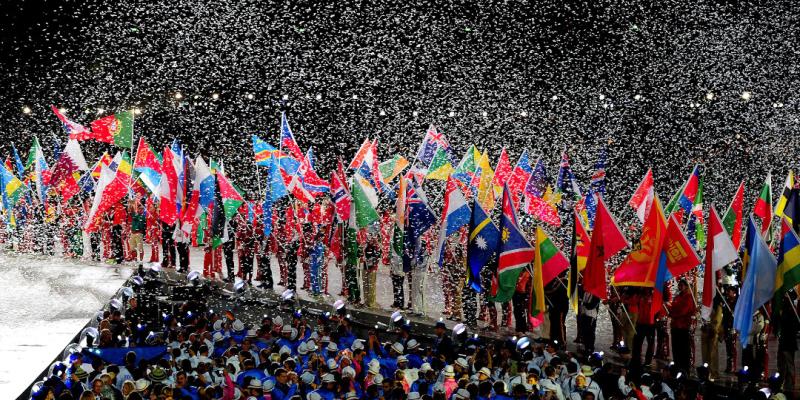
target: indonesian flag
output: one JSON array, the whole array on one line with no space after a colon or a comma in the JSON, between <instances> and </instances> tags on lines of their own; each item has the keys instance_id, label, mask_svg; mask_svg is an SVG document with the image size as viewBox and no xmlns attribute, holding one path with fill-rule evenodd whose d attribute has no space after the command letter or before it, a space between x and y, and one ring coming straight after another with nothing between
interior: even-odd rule
<instances>
[{"instance_id":1,"label":"indonesian flag","mask_svg":"<svg viewBox=\"0 0 800 400\"><path fill-rule=\"evenodd\" d=\"M724 228L721 220L714 206L712 206L708 222L708 233L709 239L706 244L706 248L703 295L702 298L702 308L701 315L704 320L709 321L712 310L713 301L716 285L716 277L719 270L738 259L738 254L730 237Z\"/></svg>"},{"instance_id":2,"label":"indonesian flag","mask_svg":"<svg viewBox=\"0 0 800 400\"><path fill-rule=\"evenodd\" d=\"M648 170L634 193L628 203L635 211L641 223L645 222L646 218L649 213L654 195L654 183L652 169L648 169Z\"/></svg>"},{"instance_id":3,"label":"indonesian flag","mask_svg":"<svg viewBox=\"0 0 800 400\"><path fill-rule=\"evenodd\" d=\"M177 192L178 180L176 171L174 167L174 156L171 150L167 146L163 153L163 165L161 179L158 188L158 195L160 200L159 213L159 220L169 225L174 224L177 218Z\"/></svg>"}]
</instances>

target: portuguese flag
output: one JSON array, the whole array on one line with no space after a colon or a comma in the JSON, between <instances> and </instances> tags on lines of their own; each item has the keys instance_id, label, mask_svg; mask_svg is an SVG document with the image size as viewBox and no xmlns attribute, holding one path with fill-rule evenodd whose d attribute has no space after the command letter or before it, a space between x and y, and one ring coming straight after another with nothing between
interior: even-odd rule
<instances>
[{"instance_id":1,"label":"portuguese flag","mask_svg":"<svg viewBox=\"0 0 800 400\"><path fill-rule=\"evenodd\" d=\"M754 206L753 213L756 216L761 220L761 234L764 235L769 229L772 219L772 197L771 178L771 174L768 174L764 184L756 201Z\"/></svg>"},{"instance_id":2,"label":"portuguese flag","mask_svg":"<svg viewBox=\"0 0 800 400\"><path fill-rule=\"evenodd\" d=\"M536 227L536 241L533 277L531 288L530 303L531 316L535 317L545 311L545 303L544 286L557 277L558 275L569 267L569 262L563 254L554 244L545 232L541 227Z\"/></svg>"},{"instance_id":3,"label":"portuguese flag","mask_svg":"<svg viewBox=\"0 0 800 400\"><path fill-rule=\"evenodd\" d=\"M107 143L113 144L119 147L128 148L132 148L133 127L134 115L133 111L129 110L124 112L107 116L94 121L91 124L92 137L96 140Z\"/></svg>"}]
</instances>

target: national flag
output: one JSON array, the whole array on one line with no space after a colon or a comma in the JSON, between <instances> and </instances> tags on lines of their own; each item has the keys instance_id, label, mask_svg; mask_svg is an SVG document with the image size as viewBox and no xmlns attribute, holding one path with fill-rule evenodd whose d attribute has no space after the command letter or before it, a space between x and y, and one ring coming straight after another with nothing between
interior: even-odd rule
<instances>
[{"instance_id":1,"label":"national flag","mask_svg":"<svg viewBox=\"0 0 800 400\"><path fill-rule=\"evenodd\" d=\"M299 162L304 159L303 153L298 145L290 128L285 112L282 112L281 117L281 151L286 151L287 154Z\"/></svg>"},{"instance_id":2,"label":"national flag","mask_svg":"<svg viewBox=\"0 0 800 400\"><path fill-rule=\"evenodd\" d=\"M92 232L99 229L99 221L102 216L116 204L128 195L131 181L132 168L127 150L117 155L107 169L110 173L111 169L111 165L116 165L116 169L113 173L113 177L109 182L108 175L104 178L102 173L96 189L95 195L96 209L94 202L92 209L84 227L87 232Z\"/></svg>"},{"instance_id":3,"label":"national flag","mask_svg":"<svg viewBox=\"0 0 800 400\"><path fill-rule=\"evenodd\" d=\"M255 164L259 166L271 166L271 160L280 158L279 155L279 150L260 138L256 135L251 135L251 139L253 147Z\"/></svg>"},{"instance_id":4,"label":"national flag","mask_svg":"<svg viewBox=\"0 0 800 400\"><path fill-rule=\"evenodd\" d=\"M495 197L501 197L503 188L508 182L511 177L513 170L505 147L503 147L497 164L494 173L492 181L492 185L494 189L494 193ZM512 191L512 201L514 196Z\"/></svg>"},{"instance_id":5,"label":"national flag","mask_svg":"<svg viewBox=\"0 0 800 400\"><path fill-rule=\"evenodd\" d=\"M739 334L742 347L747 348L752 324L753 315L760 307L768 302L773 297L776 281L777 261L770 251L762 235L754 233L752 243L748 243L748 250L749 256L747 272L741 288L740 295L735 305L733 327ZM756 225L752 215L749 220L748 231L756 232Z\"/></svg>"},{"instance_id":6,"label":"national flag","mask_svg":"<svg viewBox=\"0 0 800 400\"><path fill-rule=\"evenodd\" d=\"M729 206L723 216L722 221L726 231L730 236L733 244L736 249L739 249L741 245L743 222L743 210L744 188L744 182L741 182Z\"/></svg>"},{"instance_id":7,"label":"national flag","mask_svg":"<svg viewBox=\"0 0 800 400\"><path fill-rule=\"evenodd\" d=\"M345 188L344 169L341 159L338 159L337 170L331 173L331 197L335 207L336 212L340 222L344 222L349 221L349 216L351 208L351 197L346 187Z\"/></svg>"},{"instance_id":8,"label":"national flag","mask_svg":"<svg viewBox=\"0 0 800 400\"><path fill-rule=\"evenodd\" d=\"M62 114L60 110L51 104L51 109L57 117L62 123L64 128L68 135L70 140L83 140L88 139L92 137L92 132L87 128L82 125L72 121ZM54 157L57 159L60 157Z\"/></svg>"},{"instance_id":9,"label":"national flag","mask_svg":"<svg viewBox=\"0 0 800 400\"><path fill-rule=\"evenodd\" d=\"M469 237L467 253L468 275L468 283L473 290L478 293L482 292L487 283L481 283L481 270L485 267L493 268L496 264L497 251L499 246L500 232L487 213L476 200L473 205L469 231Z\"/></svg>"},{"instance_id":10,"label":"national flag","mask_svg":"<svg viewBox=\"0 0 800 400\"><path fill-rule=\"evenodd\" d=\"M577 200L582 199L580 187L571 169L568 155L565 150L562 154L556 184L555 192L561 196L561 202ZM565 194L567 198L563 198Z\"/></svg>"},{"instance_id":11,"label":"national flag","mask_svg":"<svg viewBox=\"0 0 800 400\"><path fill-rule=\"evenodd\" d=\"M222 201L224 215L227 220L231 219L236 215L237 211L244 201L243 197L225 175L223 171L217 171L216 178L217 184Z\"/></svg>"},{"instance_id":12,"label":"national flag","mask_svg":"<svg viewBox=\"0 0 800 400\"><path fill-rule=\"evenodd\" d=\"M605 165L607 157L606 147L602 147L599 152L597 161L595 163L595 172L593 173L587 194L583 197L584 205L586 210L590 228L593 227L593 223L596 212L596 204L594 194L598 194L598 197L603 197L606 189L606 178Z\"/></svg>"},{"instance_id":13,"label":"national flag","mask_svg":"<svg viewBox=\"0 0 800 400\"><path fill-rule=\"evenodd\" d=\"M636 214L642 224L644 223L652 205L652 199L654 195L654 181L652 172L652 168L648 170L632 196L628 203L636 212Z\"/></svg>"},{"instance_id":14,"label":"national flag","mask_svg":"<svg viewBox=\"0 0 800 400\"><path fill-rule=\"evenodd\" d=\"M356 153L348 168L352 170L359 168L363 163L367 153L371 151L372 147L371 141L367 137L364 141Z\"/></svg>"},{"instance_id":15,"label":"national flag","mask_svg":"<svg viewBox=\"0 0 800 400\"><path fill-rule=\"evenodd\" d=\"M578 290L578 282L579 272L585 269L587 260L590 250L590 241L589 236L578 215L577 211L573 210L574 221L573 226L573 231L571 243L570 266L568 274L568 285L567 287L569 302L574 311L578 313L578 300L577 296Z\"/></svg>"},{"instance_id":16,"label":"national flag","mask_svg":"<svg viewBox=\"0 0 800 400\"><path fill-rule=\"evenodd\" d=\"M105 151L103 154L91 169L91 176L96 179L99 179L101 171L103 165L107 166L111 164L113 158ZM160 172L159 175L160 178Z\"/></svg>"},{"instance_id":17,"label":"national flag","mask_svg":"<svg viewBox=\"0 0 800 400\"><path fill-rule=\"evenodd\" d=\"M296 174L288 177L282 169L282 175L286 184L286 190L294 196L298 200L303 203L307 203L313 200L314 196L307 190L303 184L302 177Z\"/></svg>"},{"instance_id":18,"label":"national flag","mask_svg":"<svg viewBox=\"0 0 800 400\"><path fill-rule=\"evenodd\" d=\"M395 210L394 227L392 237L392 264L399 264L403 262L404 248L404 238L406 211L407 177L401 177L398 183L397 195L396 197Z\"/></svg>"},{"instance_id":19,"label":"national flag","mask_svg":"<svg viewBox=\"0 0 800 400\"><path fill-rule=\"evenodd\" d=\"M173 225L178 217L177 201L178 179L175 169L173 166L174 160L174 154L169 148L165 147L163 154L163 165L159 185L156 192L159 198L159 220L168 225Z\"/></svg>"},{"instance_id":20,"label":"national flag","mask_svg":"<svg viewBox=\"0 0 800 400\"><path fill-rule=\"evenodd\" d=\"M764 184L754 205L753 214L760 219L761 234L765 235L769 229L772 219L772 198L771 177L771 173L768 173Z\"/></svg>"},{"instance_id":21,"label":"national flag","mask_svg":"<svg viewBox=\"0 0 800 400\"><path fill-rule=\"evenodd\" d=\"M216 185L214 176L209 167L205 162L202 156L198 155L195 160L194 168L195 172L193 195L197 192L197 201L200 208L207 211L213 202L214 198L214 193Z\"/></svg>"},{"instance_id":22,"label":"national flag","mask_svg":"<svg viewBox=\"0 0 800 400\"><path fill-rule=\"evenodd\" d=\"M413 266L420 266L422 249L420 239L426 231L436 223L436 217L432 210L431 210L424 192L421 188L413 182L409 185L406 197L407 213L405 221L406 223L404 235L404 253L403 262L405 271L409 271Z\"/></svg>"},{"instance_id":23,"label":"national flag","mask_svg":"<svg viewBox=\"0 0 800 400\"><path fill-rule=\"evenodd\" d=\"M63 182L69 177L73 176L73 173L77 171L84 171L88 170L88 166L78 143L76 140L69 140L56 164L52 167L50 185L57 185Z\"/></svg>"},{"instance_id":24,"label":"national flag","mask_svg":"<svg viewBox=\"0 0 800 400\"><path fill-rule=\"evenodd\" d=\"M3 208L11 214L11 210L15 205L24 191L24 184L15 175L12 170L5 166L2 169L2 174L0 177L3 190Z\"/></svg>"},{"instance_id":25,"label":"national flag","mask_svg":"<svg viewBox=\"0 0 800 400\"><path fill-rule=\"evenodd\" d=\"M476 192L477 188L473 188L470 184L472 181L482 154L477 150L473 144L469 147L451 175L461 183L465 187L469 187L473 194L473 196Z\"/></svg>"},{"instance_id":26,"label":"national flag","mask_svg":"<svg viewBox=\"0 0 800 400\"><path fill-rule=\"evenodd\" d=\"M489 162L488 151L485 151L480 158L476 172L476 178L479 179L478 184L474 185L478 188L477 193L477 197L479 202L485 209L489 210L493 208L495 203L495 198L492 183L494 173Z\"/></svg>"},{"instance_id":27,"label":"national flag","mask_svg":"<svg viewBox=\"0 0 800 400\"><path fill-rule=\"evenodd\" d=\"M787 203L791 194L791 192L795 185L795 178L792 170L789 170L783 188L781 195L775 207L774 211L774 215L781 218L784 217L784 211ZM790 226L792 224L792 220L790 218L789 222Z\"/></svg>"},{"instance_id":28,"label":"national flag","mask_svg":"<svg viewBox=\"0 0 800 400\"><path fill-rule=\"evenodd\" d=\"M534 266L532 276L530 299L530 315L536 317L545 311L545 301L544 286L557 277L563 271L568 268L569 263L560 250L556 247L542 228L537 225L536 232Z\"/></svg>"},{"instance_id":29,"label":"national flag","mask_svg":"<svg viewBox=\"0 0 800 400\"><path fill-rule=\"evenodd\" d=\"M695 222L694 229L690 230L690 234L692 234L696 242L696 245L701 248L706 246L706 237L704 229L705 220L703 212L703 180L700 179L697 192L693 204L691 212L692 216L690 220Z\"/></svg>"},{"instance_id":30,"label":"national flag","mask_svg":"<svg viewBox=\"0 0 800 400\"><path fill-rule=\"evenodd\" d=\"M512 194L512 200L514 200L515 207L519 207L520 194L524 191L525 186L530 177L533 172L533 169L530 163L527 150L524 150L520 156L508 180L508 184Z\"/></svg>"},{"instance_id":31,"label":"national flag","mask_svg":"<svg viewBox=\"0 0 800 400\"><path fill-rule=\"evenodd\" d=\"M513 295L520 274L533 260L537 250L529 243L520 230L517 221L516 211L513 207L508 186L504 185L502 204L502 214L500 224L500 240L497 272L492 287L492 293L493 301L502 303L510 300Z\"/></svg>"},{"instance_id":32,"label":"national flag","mask_svg":"<svg viewBox=\"0 0 800 400\"><path fill-rule=\"evenodd\" d=\"M379 219L378 215L375 209L378 203L378 199L374 190L358 171L353 175L353 181L351 185L352 207L351 213L355 213L355 222L358 229L364 228Z\"/></svg>"},{"instance_id":33,"label":"national flag","mask_svg":"<svg viewBox=\"0 0 800 400\"><path fill-rule=\"evenodd\" d=\"M547 192L551 193L547 181L548 179L543 161L540 158L535 165L532 173L525 186L525 200L524 207L526 212L530 215L544 222L546 222L554 226L560 226L561 222L557 209L553 201L548 201L551 196Z\"/></svg>"},{"instance_id":34,"label":"national flag","mask_svg":"<svg viewBox=\"0 0 800 400\"><path fill-rule=\"evenodd\" d=\"M723 227L722 222L714 206L712 204L708 222L708 231L709 239L706 244L706 251L704 269L704 281L702 301L703 306L701 314L705 320L708 320L711 314L714 295L716 291L716 284L718 272L727 265L735 261L738 257L738 252L732 242L728 234Z\"/></svg>"},{"instance_id":35,"label":"national flag","mask_svg":"<svg viewBox=\"0 0 800 400\"><path fill-rule=\"evenodd\" d=\"M452 177L448 177L445 190L444 202L439 231L439 237L437 245L434 250L433 259L437 261L440 269L443 263L444 249L447 238L454 233L458 232L460 228L468 224L471 217L471 211L463 194L456 182Z\"/></svg>"},{"instance_id":36,"label":"national flag","mask_svg":"<svg viewBox=\"0 0 800 400\"><path fill-rule=\"evenodd\" d=\"M20 177L24 177L25 175L25 167L23 164L17 149L13 143L12 144L12 149L14 157L15 165L17 172Z\"/></svg>"},{"instance_id":37,"label":"national flag","mask_svg":"<svg viewBox=\"0 0 800 400\"><path fill-rule=\"evenodd\" d=\"M618 286L636 286L653 287L654 285L662 250L667 236L667 221L664 216L658 196L653 196L651 211L643 225L639 241L633 247L633 251L629 253L615 272L611 283Z\"/></svg>"},{"instance_id":38,"label":"national flag","mask_svg":"<svg viewBox=\"0 0 800 400\"><path fill-rule=\"evenodd\" d=\"M602 198L597 198L598 204L594 228L590 244L589 254L587 258L586 267L583 274L584 290L601 299L607 299L606 272L605 262L629 245L613 217L608 210Z\"/></svg>"},{"instance_id":39,"label":"national flag","mask_svg":"<svg viewBox=\"0 0 800 400\"><path fill-rule=\"evenodd\" d=\"M425 167L429 166L438 148L442 147L445 152L450 156L449 144L443 133L437 131L437 128L432 124L427 131L419 148L417 154L417 160L421 162ZM450 158L451 164L452 162L452 158Z\"/></svg>"},{"instance_id":40,"label":"national flag","mask_svg":"<svg viewBox=\"0 0 800 400\"><path fill-rule=\"evenodd\" d=\"M410 164L408 160L404 157L400 155L394 155L392 158L379 164L379 170L383 178L383 182L387 184L392 181L404 171Z\"/></svg>"},{"instance_id":41,"label":"national flag","mask_svg":"<svg viewBox=\"0 0 800 400\"><path fill-rule=\"evenodd\" d=\"M48 170L49 168L37 137L34 137L32 145L28 155L28 159L24 168L28 170L32 165L33 169L31 175L35 183L37 196L41 202L44 202L47 196L48 183L50 179Z\"/></svg>"},{"instance_id":42,"label":"national flag","mask_svg":"<svg viewBox=\"0 0 800 400\"><path fill-rule=\"evenodd\" d=\"M110 167L109 165L101 165L101 170L100 175L95 185L95 194L93 198L92 204L83 227L84 230L88 232L93 232L99 229L99 225L103 212L100 212L100 207L102 200L103 194L106 188L115 179L115 172ZM117 153L114 158L121 159L121 153Z\"/></svg>"},{"instance_id":43,"label":"national flag","mask_svg":"<svg viewBox=\"0 0 800 400\"><path fill-rule=\"evenodd\" d=\"M773 315L775 316L780 314L782 308L783 298L785 294L794 289L800 282L800 239L797 234L792 228L791 224L784 218L782 220L782 235L778 257L778 263L775 281L775 288L773 306ZM776 321L781 320L778 318L772 318Z\"/></svg>"},{"instance_id":44,"label":"national flag","mask_svg":"<svg viewBox=\"0 0 800 400\"><path fill-rule=\"evenodd\" d=\"M299 171L301 171L301 178L303 187L313 196L317 196L330 191L330 183L321 178L314 169L311 160L313 157L311 149L309 149L301 164Z\"/></svg>"},{"instance_id":45,"label":"national flag","mask_svg":"<svg viewBox=\"0 0 800 400\"><path fill-rule=\"evenodd\" d=\"M683 217L690 212L699 187L700 175L699 165L696 165L693 169L687 180L672 199L665 210L665 214L669 215L673 213L677 213L678 220L679 224L683 221Z\"/></svg>"},{"instance_id":46,"label":"national flag","mask_svg":"<svg viewBox=\"0 0 800 400\"><path fill-rule=\"evenodd\" d=\"M114 144L119 147L128 148L132 147L134 123L134 114L133 109L123 112L107 116L96 120L91 123L91 128L92 138L98 141Z\"/></svg>"},{"instance_id":47,"label":"national flag","mask_svg":"<svg viewBox=\"0 0 800 400\"><path fill-rule=\"evenodd\" d=\"M154 152L150 146L143 137L140 137L137 147L137 151L133 167L135 171L139 173L139 178L152 193L158 193L160 183L162 175L162 161L158 153Z\"/></svg>"},{"instance_id":48,"label":"national flag","mask_svg":"<svg viewBox=\"0 0 800 400\"><path fill-rule=\"evenodd\" d=\"M431 161L426 175L426 179L441 180L446 180L454 170L448 158L448 155L443 147L438 147Z\"/></svg>"}]
</instances>

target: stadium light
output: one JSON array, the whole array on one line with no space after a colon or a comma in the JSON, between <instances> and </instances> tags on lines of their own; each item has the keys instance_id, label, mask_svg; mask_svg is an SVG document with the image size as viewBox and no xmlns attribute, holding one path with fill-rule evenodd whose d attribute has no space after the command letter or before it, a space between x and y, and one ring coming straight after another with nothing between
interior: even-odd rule
<instances>
[{"instance_id":1,"label":"stadium light","mask_svg":"<svg viewBox=\"0 0 800 400\"><path fill-rule=\"evenodd\" d=\"M32 111L30 107L26 105L27 106L23 106L22 111L25 114L31 114Z\"/></svg>"}]
</instances>

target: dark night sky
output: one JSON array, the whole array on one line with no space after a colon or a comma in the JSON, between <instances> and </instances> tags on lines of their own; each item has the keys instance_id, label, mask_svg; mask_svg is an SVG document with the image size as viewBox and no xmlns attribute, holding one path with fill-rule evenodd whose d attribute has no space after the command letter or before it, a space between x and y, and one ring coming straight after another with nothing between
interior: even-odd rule
<instances>
[{"instance_id":1,"label":"dark night sky","mask_svg":"<svg viewBox=\"0 0 800 400\"><path fill-rule=\"evenodd\" d=\"M796 167L799 83L797 46L799 10L789 2L637 1L561 2L487 1L483 2L389 1L289 2L185 0L151 1L20 0L3 3L0 34L3 134L15 141L24 154L34 133L49 147L55 135L64 135L48 104L66 107L71 118L88 125L100 108L112 111L139 105L145 112L136 120L137 131L159 147L177 136L192 152L224 159L242 186L253 184L242 175L251 172L248 136L256 132L276 145L280 110L286 110L301 147L313 146L325 176L338 155L348 160L364 136L380 136L382 159L396 152L411 156L429 123L436 123L456 147L458 156L471 143L490 149L494 161L505 144L514 160L524 148L546 159L554 175L561 148L567 145L580 181L586 185L599 143L611 138L609 172L613 202L620 208L648 166L653 166L662 198L671 195L698 159L707 162L706 200L726 204L739 180L747 179L750 198L770 169L778 186L787 167ZM85 145L86 159L96 159L100 150L97 145ZM749 103L740 98L742 91L753 92ZM34 110L30 116L20 112L26 104ZM180 103L173 98L179 90L185 97Z\"/></svg>"}]
</instances>

